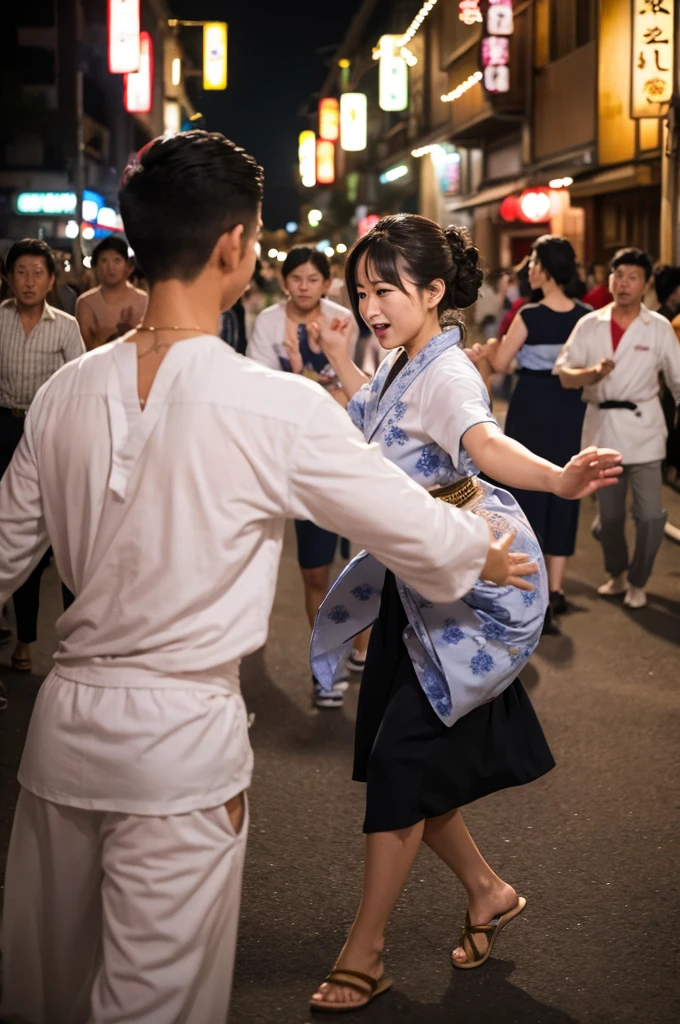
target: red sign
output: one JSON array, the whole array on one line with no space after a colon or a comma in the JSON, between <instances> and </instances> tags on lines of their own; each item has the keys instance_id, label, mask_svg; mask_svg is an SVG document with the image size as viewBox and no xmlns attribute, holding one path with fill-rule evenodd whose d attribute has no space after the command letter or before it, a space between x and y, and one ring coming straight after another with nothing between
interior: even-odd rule
<instances>
[{"instance_id":1,"label":"red sign","mask_svg":"<svg viewBox=\"0 0 680 1024\"><path fill-rule=\"evenodd\" d=\"M320 139L332 142L337 142L339 138L340 128L340 123L339 102L337 98L330 97L326 97L319 100L318 117L319 129L318 133Z\"/></svg>"},{"instance_id":2,"label":"red sign","mask_svg":"<svg viewBox=\"0 0 680 1024\"><path fill-rule=\"evenodd\" d=\"M124 105L127 113L150 113L153 103L153 50L151 37L148 32L141 32L140 37L140 54L139 71L126 74L124 78Z\"/></svg>"},{"instance_id":3,"label":"red sign","mask_svg":"<svg viewBox=\"0 0 680 1024\"><path fill-rule=\"evenodd\" d=\"M121 74L138 71L140 63L140 0L108 0L108 71L113 74Z\"/></svg>"},{"instance_id":4,"label":"red sign","mask_svg":"<svg viewBox=\"0 0 680 1024\"><path fill-rule=\"evenodd\" d=\"M483 20L480 8L480 0L460 0L459 5L459 19L466 25L471 26L477 23L482 23Z\"/></svg>"}]
</instances>

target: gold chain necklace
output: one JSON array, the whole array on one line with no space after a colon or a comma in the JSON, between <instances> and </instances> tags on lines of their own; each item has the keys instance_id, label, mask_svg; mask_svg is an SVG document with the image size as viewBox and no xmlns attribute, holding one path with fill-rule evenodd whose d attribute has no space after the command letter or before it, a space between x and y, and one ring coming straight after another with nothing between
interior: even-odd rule
<instances>
[{"instance_id":1,"label":"gold chain necklace","mask_svg":"<svg viewBox=\"0 0 680 1024\"><path fill-rule=\"evenodd\" d=\"M151 333L165 331L193 331L203 333L202 328L196 326L192 327L170 326L172 327L146 326L141 325L136 329L139 331L147 331ZM142 352L138 351L137 358L139 360L152 353L158 353L163 350L171 348L171 343L161 343L155 338L153 342L149 348Z\"/></svg>"}]
</instances>

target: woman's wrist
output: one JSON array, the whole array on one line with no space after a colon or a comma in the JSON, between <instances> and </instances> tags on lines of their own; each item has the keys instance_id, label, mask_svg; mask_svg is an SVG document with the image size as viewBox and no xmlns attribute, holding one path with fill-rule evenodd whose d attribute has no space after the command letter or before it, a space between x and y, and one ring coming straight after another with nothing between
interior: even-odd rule
<instances>
[{"instance_id":1,"label":"woman's wrist","mask_svg":"<svg viewBox=\"0 0 680 1024\"><path fill-rule=\"evenodd\" d=\"M562 480L563 469L553 464L549 464L546 468L546 478L544 490L559 496Z\"/></svg>"}]
</instances>

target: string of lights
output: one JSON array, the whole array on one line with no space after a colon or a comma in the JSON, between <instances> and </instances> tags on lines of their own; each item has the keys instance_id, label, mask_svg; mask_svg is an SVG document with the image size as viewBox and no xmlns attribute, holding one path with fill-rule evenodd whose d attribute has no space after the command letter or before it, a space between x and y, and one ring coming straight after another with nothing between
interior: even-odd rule
<instances>
[{"instance_id":1,"label":"string of lights","mask_svg":"<svg viewBox=\"0 0 680 1024\"><path fill-rule=\"evenodd\" d=\"M476 84L482 80L483 76L482 72L478 71L471 75L457 87L448 93L441 96L442 102L452 102L458 99Z\"/></svg>"},{"instance_id":2,"label":"string of lights","mask_svg":"<svg viewBox=\"0 0 680 1024\"><path fill-rule=\"evenodd\" d=\"M411 24L400 40L401 46L407 46L419 30L424 20L435 6L438 0L426 0L414 18Z\"/></svg>"}]
</instances>

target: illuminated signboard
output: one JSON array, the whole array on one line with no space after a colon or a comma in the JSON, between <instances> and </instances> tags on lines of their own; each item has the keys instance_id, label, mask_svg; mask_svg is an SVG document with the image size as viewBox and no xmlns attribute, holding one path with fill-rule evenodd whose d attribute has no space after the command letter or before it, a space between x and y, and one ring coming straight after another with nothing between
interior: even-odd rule
<instances>
[{"instance_id":1,"label":"illuminated signboard","mask_svg":"<svg viewBox=\"0 0 680 1024\"><path fill-rule=\"evenodd\" d=\"M127 113L148 113L152 110L153 96L153 50L151 36L146 32L142 32L140 36L140 56L139 71L125 74L124 81L124 105Z\"/></svg>"},{"instance_id":2,"label":"illuminated signboard","mask_svg":"<svg viewBox=\"0 0 680 1024\"><path fill-rule=\"evenodd\" d=\"M514 30L514 21L512 0L487 0L486 21L486 34L482 40L481 49L484 88L490 93L507 93L510 88L510 37Z\"/></svg>"},{"instance_id":3,"label":"illuminated signboard","mask_svg":"<svg viewBox=\"0 0 680 1024\"><path fill-rule=\"evenodd\" d=\"M340 143L343 150L353 152L366 150L367 140L367 98L365 93L343 93L340 99Z\"/></svg>"},{"instance_id":4,"label":"illuminated signboard","mask_svg":"<svg viewBox=\"0 0 680 1024\"><path fill-rule=\"evenodd\" d=\"M308 187L313 187L316 183L316 137L313 131L308 130L302 132L299 137L299 145L298 150L300 175L303 186Z\"/></svg>"},{"instance_id":5,"label":"illuminated signboard","mask_svg":"<svg viewBox=\"0 0 680 1024\"><path fill-rule=\"evenodd\" d=\"M661 117L666 115L673 92L674 44L674 0L635 0L632 4L632 47L631 118Z\"/></svg>"},{"instance_id":6,"label":"illuminated signboard","mask_svg":"<svg viewBox=\"0 0 680 1024\"><path fill-rule=\"evenodd\" d=\"M203 90L224 90L227 86L227 24L222 22L207 22L203 28Z\"/></svg>"},{"instance_id":7,"label":"illuminated signboard","mask_svg":"<svg viewBox=\"0 0 680 1024\"><path fill-rule=\"evenodd\" d=\"M16 198L15 205L18 214L35 216L36 215L69 216L76 213L77 198L75 192L37 192L29 191L19 193ZM98 211L104 207L104 200L101 195L86 189L83 193L83 219L97 221Z\"/></svg>"},{"instance_id":8,"label":"illuminated signboard","mask_svg":"<svg viewBox=\"0 0 680 1024\"><path fill-rule=\"evenodd\" d=\"M471 26L477 23L482 23L483 20L480 8L480 0L460 0L459 5L459 19L466 25Z\"/></svg>"},{"instance_id":9,"label":"illuminated signboard","mask_svg":"<svg viewBox=\"0 0 680 1024\"><path fill-rule=\"evenodd\" d=\"M330 141L321 139L316 142L316 179L319 184L332 184L335 180L335 144Z\"/></svg>"},{"instance_id":10,"label":"illuminated signboard","mask_svg":"<svg viewBox=\"0 0 680 1024\"><path fill-rule=\"evenodd\" d=\"M404 111L408 105L408 70L406 61L401 54L401 37L394 35L383 35L379 41L379 105L382 110L389 111Z\"/></svg>"},{"instance_id":11,"label":"illuminated signboard","mask_svg":"<svg viewBox=\"0 0 680 1024\"><path fill-rule=\"evenodd\" d=\"M121 74L138 71L140 62L140 0L108 0L108 69L110 73Z\"/></svg>"},{"instance_id":12,"label":"illuminated signboard","mask_svg":"<svg viewBox=\"0 0 680 1024\"><path fill-rule=\"evenodd\" d=\"M164 131L166 135L173 135L179 133L181 129L181 110L179 102L175 100L165 100L164 105Z\"/></svg>"},{"instance_id":13,"label":"illuminated signboard","mask_svg":"<svg viewBox=\"0 0 680 1024\"><path fill-rule=\"evenodd\" d=\"M325 97L320 100L318 109L319 135L320 139L332 142L337 142L339 138L340 126L339 101L335 98L331 97Z\"/></svg>"}]
</instances>

